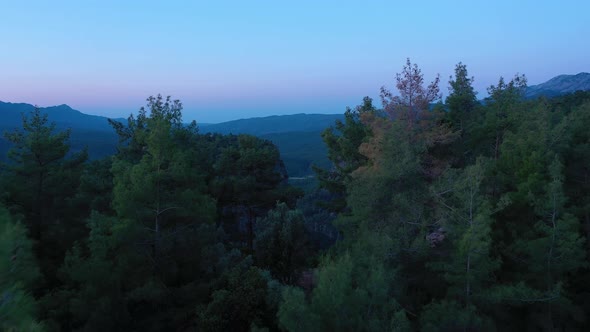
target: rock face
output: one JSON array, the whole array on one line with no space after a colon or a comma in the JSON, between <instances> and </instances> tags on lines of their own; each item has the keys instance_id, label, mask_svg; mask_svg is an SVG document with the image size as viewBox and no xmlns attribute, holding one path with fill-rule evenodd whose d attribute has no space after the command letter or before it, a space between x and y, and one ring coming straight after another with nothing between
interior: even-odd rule
<instances>
[{"instance_id":1,"label":"rock face","mask_svg":"<svg viewBox=\"0 0 590 332\"><path fill-rule=\"evenodd\" d=\"M544 83L527 87L525 94L525 98L535 98L541 96L552 97L574 92L579 90L586 91L590 91L590 73L583 72L575 75L560 75L555 77Z\"/></svg>"}]
</instances>

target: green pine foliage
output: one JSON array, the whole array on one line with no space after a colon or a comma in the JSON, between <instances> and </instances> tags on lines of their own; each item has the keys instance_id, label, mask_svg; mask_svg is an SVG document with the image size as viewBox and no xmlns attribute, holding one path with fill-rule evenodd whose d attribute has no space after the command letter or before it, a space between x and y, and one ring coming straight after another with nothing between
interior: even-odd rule
<instances>
[{"instance_id":1,"label":"green pine foliage","mask_svg":"<svg viewBox=\"0 0 590 332\"><path fill-rule=\"evenodd\" d=\"M147 105L125 122L110 121L119 141L115 155L88 163L85 152L70 153L70 131L58 131L39 110L23 117L22 129L5 134L12 148L0 170L0 248L0 330L13 331L521 331L574 331L587 329L590 321L590 240L590 98L587 91L553 98L525 99L526 77L517 75L509 81L502 79L488 89L489 97L479 102L465 64L459 63L449 82L449 96L442 103L438 78L426 85L419 67L408 60L395 78L396 92L381 88L382 110L368 97L322 134L331 166L315 169L319 188L303 191L292 187L279 151L271 141L248 135L201 134L196 123L183 124L181 101L159 96L148 98Z\"/></svg>"},{"instance_id":2,"label":"green pine foliage","mask_svg":"<svg viewBox=\"0 0 590 332\"><path fill-rule=\"evenodd\" d=\"M26 234L26 229L21 223L15 222L4 207L0 206L0 329L4 331L42 331L43 327L37 322L37 304L31 292L40 275L32 250L32 245Z\"/></svg>"},{"instance_id":3,"label":"green pine foliage","mask_svg":"<svg viewBox=\"0 0 590 332\"><path fill-rule=\"evenodd\" d=\"M344 122L337 120L334 127L327 128L322 134L324 142L328 148L328 158L332 163L332 169L326 169L316 166L314 168L319 181L320 187L326 189L334 195L331 200L322 204L331 211L341 212L346 210L346 183L351 180L351 173L366 163L368 158L359 151L361 144L371 136L370 128L363 121L363 117L369 117L375 114L377 110L373 105L372 99L368 97L364 97L362 105L357 106L353 109L347 107Z\"/></svg>"},{"instance_id":4,"label":"green pine foliage","mask_svg":"<svg viewBox=\"0 0 590 332\"><path fill-rule=\"evenodd\" d=\"M436 94L437 88L432 85L425 87L419 70L409 62L397 79L400 97L382 89L385 113L377 112L363 121L371 133L357 148L367 161L349 174L349 179L341 184L349 210L334 221L343 236L320 263L316 285L309 296L302 290L290 288L285 289L278 317L282 327L291 331L314 330L371 330L371 317L363 317L369 307L360 297L349 300L348 296L362 292L372 279L369 272L362 281L355 281L352 271L373 251L365 249L363 257L352 254L354 248L366 245L368 237L375 241L378 234L388 238L387 255L379 260L388 275L395 276L379 288L388 295L382 306L393 306L386 317L393 319L403 313L399 329L406 328L431 331L486 330L516 331L527 329L550 330L580 330L587 324L588 288L582 280L588 276L587 192L586 181L587 131L581 129L587 123L588 105L582 95L550 101L522 99L527 79L519 75L507 82L502 79L488 90L490 95L482 104L478 103L465 65L459 63L450 82L451 94L442 108L425 106L423 101ZM331 153L339 153L339 146L327 144ZM381 315L373 312L372 319L378 319ZM329 286L324 283L326 274L330 280Z\"/></svg>"},{"instance_id":5,"label":"green pine foliage","mask_svg":"<svg viewBox=\"0 0 590 332\"><path fill-rule=\"evenodd\" d=\"M273 277L287 284L292 284L296 282L302 271L309 266L308 262L311 257L311 253L309 239L309 235L304 223L304 218L301 212L297 210L289 210L288 206L284 203L278 203L274 210L269 211L266 217L257 221L256 230L256 236L254 244L255 257L257 265L270 271Z\"/></svg>"}]
</instances>

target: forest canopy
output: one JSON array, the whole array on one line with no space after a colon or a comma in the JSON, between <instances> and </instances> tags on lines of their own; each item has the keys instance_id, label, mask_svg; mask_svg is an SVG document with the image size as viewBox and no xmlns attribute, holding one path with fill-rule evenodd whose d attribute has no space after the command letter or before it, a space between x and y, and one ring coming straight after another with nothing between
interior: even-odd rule
<instances>
[{"instance_id":1,"label":"forest canopy","mask_svg":"<svg viewBox=\"0 0 590 332\"><path fill-rule=\"evenodd\" d=\"M442 100L440 77L426 84L419 66L408 60L394 79L394 88L381 87L379 104L367 96L322 134L331 167L315 167L318 187L306 192L289 184L287 172L276 145L255 136L201 133L197 124L182 122L182 102L158 95L147 98L147 104L125 122L109 121L119 140L115 155L90 161L86 150L72 154L70 132L57 129L39 109L23 115L22 128L3 134L12 146L0 171L0 329L10 331L423 331L457 331L585 330L590 318L590 267L588 263L590 222L590 91L549 98L525 99L527 79L520 74L488 87L488 96L479 100L465 64L459 62L448 82L448 96Z\"/></svg>"}]
</instances>

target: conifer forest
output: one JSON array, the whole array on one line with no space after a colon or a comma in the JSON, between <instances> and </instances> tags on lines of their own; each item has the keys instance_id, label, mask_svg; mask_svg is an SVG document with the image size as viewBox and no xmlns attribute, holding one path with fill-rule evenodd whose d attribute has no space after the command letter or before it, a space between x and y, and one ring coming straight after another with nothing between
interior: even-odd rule
<instances>
[{"instance_id":1,"label":"conifer forest","mask_svg":"<svg viewBox=\"0 0 590 332\"><path fill-rule=\"evenodd\" d=\"M11 147L0 167L0 331L585 331L590 325L590 91L583 91L552 97L526 98L527 77L500 78L479 98L466 64L458 63L451 78L426 81L419 67L408 59L375 101L366 96L321 134L331 166L314 166L314 185L300 186L290 179L278 149L271 141L247 134L225 135L201 131L197 122L183 122L181 101L159 95L151 97L125 121L109 120L118 142L115 154L92 160L87 150L72 151L70 131L57 128L41 109L23 114L21 127L2 134Z\"/></svg>"}]
</instances>

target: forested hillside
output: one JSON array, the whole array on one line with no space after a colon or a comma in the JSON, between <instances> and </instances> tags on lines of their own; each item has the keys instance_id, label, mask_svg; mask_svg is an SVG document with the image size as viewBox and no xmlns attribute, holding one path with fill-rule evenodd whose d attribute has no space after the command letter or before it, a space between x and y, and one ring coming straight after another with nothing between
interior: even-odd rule
<instances>
[{"instance_id":1,"label":"forested hillside","mask_svg":"<svg viewBox=\"0 0 590 332\"><path fill-rule=\"evenodd\" d=\"M314 132L321 131L330 126L337 120L342 120L342 114L294 114L290 115L273 116L252 118L229 121L217 124L209 124L201 128L201 131L225 134L248 134L257 136L282 133L295 132Z\"/></svg>"},{"instance_id":2,"label":"forested hillside","mask_svg":"<svg viewBox=\"0 0 590 332\"><path fill-rule=\"evenodd\" d=\"M199 124L200 133L231 134L237 135L244 134L254 135L271 141L279 148L289 175L295 177L313 177L313 164L328 168L329 162L326 156L326 148L321 137L321 132L336 121L343 118L343 114L295 114L290 115L262 117L237 120L214 124ZM70 130L70 153L79 152L87 148L88 158L92 160L99 159L115 154L118 140L106 117L85 114L75 110L66 105L61 105L39 109L48 116L48 121L55 123L55 130ZM33 105L22 103L6 103L0 101L0 132L10 131L22 127L22 115L27 114L35 109ZM10 148L10 144L5 137L0 136L0 161L6 161L7 152ZM125 119L114 119L119 122L125 122Z\"/></svg>"},{"instance_id":3,"label":"forested hillside","mask_svg":"<svg viewBox=\"0 0 590 332\"><path fill-rule=\"evenodd\" d=\"M87 148L88 155L91 160L100 159L111 155L115 153L118 139L108 122L106 117L85 114L73 109L66 105L61 105L39 109L48 116L48 121L54 123L56 130L70 130L70 152L74 153L79 152ZM23 103L8 103L0 101L0 132L14 131L16 129L22 128L22 116L26 115L35 110L35 106ZM0 161L7 161L7 152L11 146L10 142L4 136L0 136Z\"/></svg>"},{"instance_id":4,"label":"forested hillside","mask_svg":"<svg viewBox=\"0 0 590 332\"><path fill-rule=\"evenodd\" d=\"M84 149L71 153L72 132L55 126L39 108L26 115L19 129L4 133L11 148L0 170L0 329L11 331L528 331L584 331L590 324L590 131L590 92L578 92L553 98L526 99L527 79L519 75L488 87L489 97L479 102L465 64L459 63L448 83L449 96L441 101L439 77L427 85L419 68L408 60L394 81L394 88L382 87L378 104L367 96L320 135L327 146L327 163L314 167L320 186L307 194L289 184L283 157L272 141L246 134L229 135L201 132L196 124L183 124L181 102L159 96L148 98L146 106L123 122L109 121L118 143L114 155L90 161ZM269 136L275 143L290 144L289 139Z\"/></svg>"},{"instance_id":5,"label":"forested hillside","mask_svg":"<svg viewBox=\"0 0 590 332\"><path fill-rule=\"evenodd\" d=\"M215 124L207 125L201 128L201 132L208 132L226 134L251 134L271 141L278 147L290 177L294 177L291 181L299 186L303 178L307 179L314 176L313 165L325 168L329 167L330 163L327 157L327 150L321 136L322 131L331 126L335 121L344 119L342 114L294 114L289 115L244 119ZM317 183L312 180L313 186Z\"/></svg>"},{"instance_id":6,"label":"forested hillside","mask_svg":"<svg viewBox=\"0 0 590 332\"><path fill-rule=\"evenodd\" d=\"M560 96L569 93L573 93L577 91L586 91L590 90L590 73L584 72L574 75L560 75L555 77L544 83L527 87L525 94L525 97L530 98L534 98L542 96L551 97Z\"/></svg>"}]
</instances>

